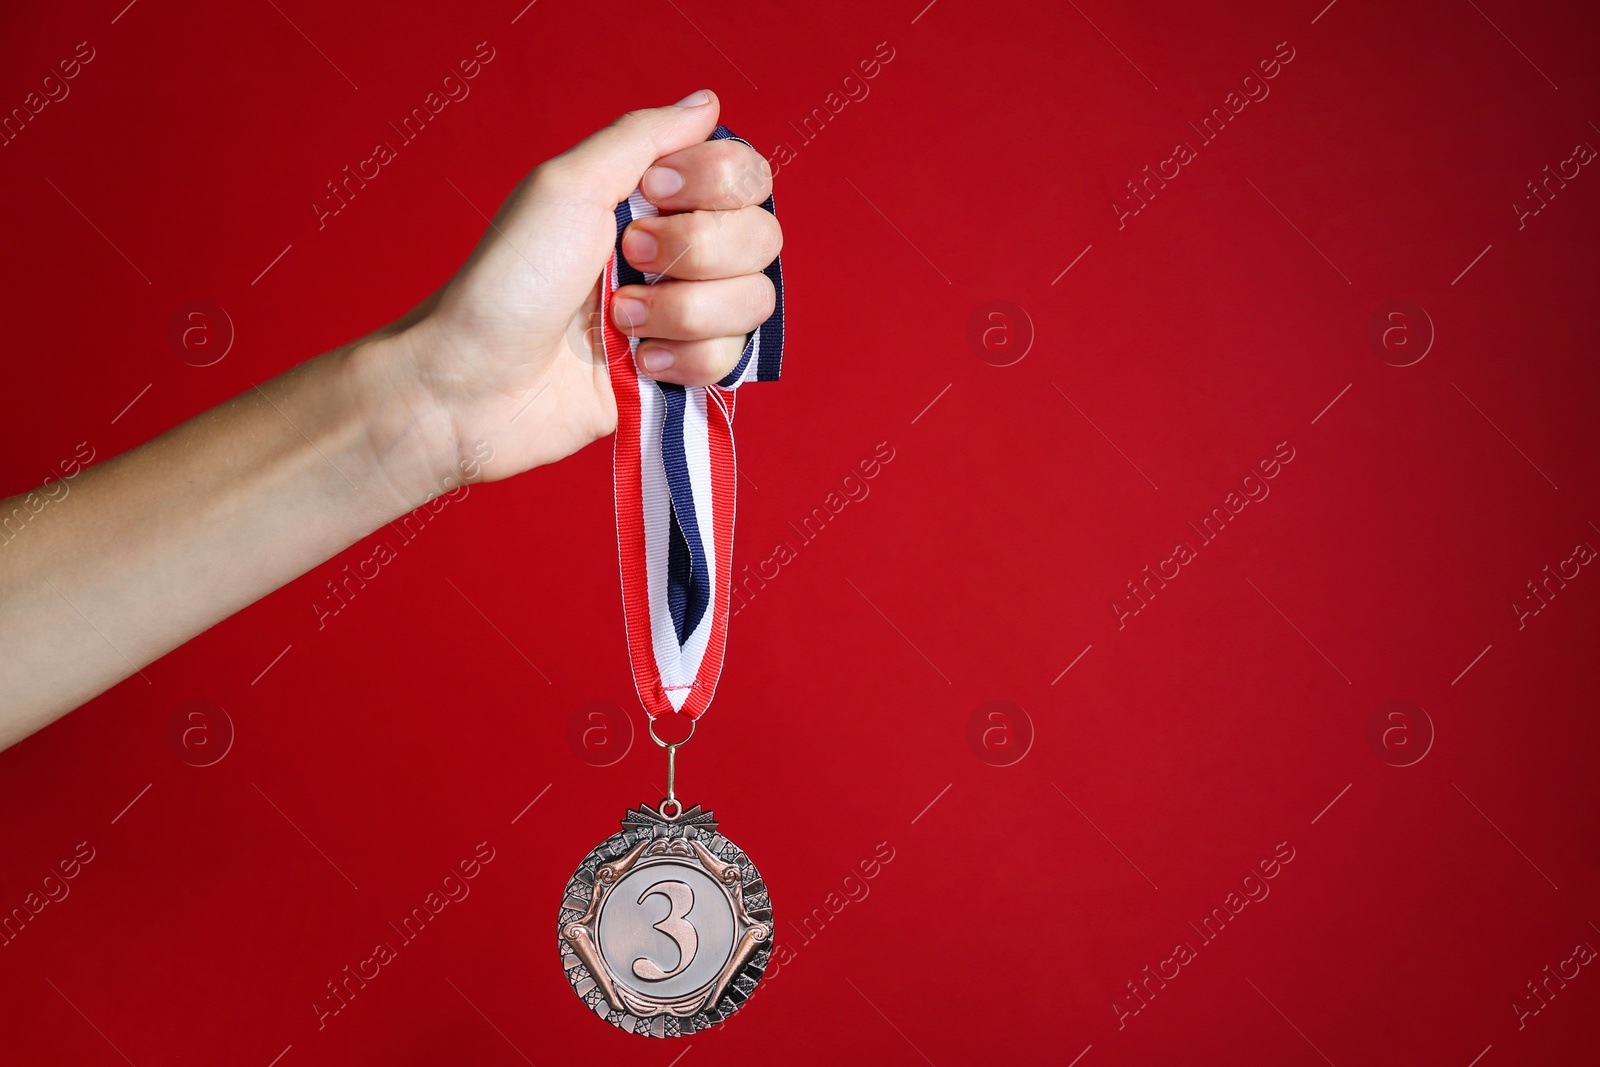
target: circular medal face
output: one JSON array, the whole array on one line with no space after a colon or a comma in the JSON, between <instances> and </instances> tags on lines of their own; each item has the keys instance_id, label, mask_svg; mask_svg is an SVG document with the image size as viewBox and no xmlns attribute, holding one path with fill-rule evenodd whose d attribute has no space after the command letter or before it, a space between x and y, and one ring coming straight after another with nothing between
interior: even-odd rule
<instances>
[{"instance_id":1,"label":"circular medal face","mask_svg":"<svg viewBox=\"0 0 1600 1067\"><path fill-rule=\"evenodd\" d=\"M643 806L624 817L621 830L585 856L568 885L559 914L559 948L569 981L584 1003L607 1021L628 1032L657 1037L686 1036L729 1017L750 995L764 972L772 950L772 909L765 882L743 851L719 833L713 816L696 806L669 817Z\"/></svg>"}]
</instances>

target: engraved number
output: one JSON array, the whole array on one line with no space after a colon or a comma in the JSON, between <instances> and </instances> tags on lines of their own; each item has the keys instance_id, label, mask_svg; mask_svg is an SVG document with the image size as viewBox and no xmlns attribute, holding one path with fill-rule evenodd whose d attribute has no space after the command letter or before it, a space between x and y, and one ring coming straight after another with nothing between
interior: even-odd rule
<instances>
[{"instance_id":1,"label":"engraved number","mask_svg":"<svg viewBox=\"0 0 1600 1067\"><path fill-rule=\"evenodd\" d=\"M634 961L631 968L637 976L646 980L657 981L670 978L687 968L695 957L698 947L698 935L694 927L685 917L694 905L693 890L685 883L680 881L662 880L646 888L636 903L641 903L652 895L666 896L670 904L669 914L652 927L674 941L680 953L679 963L671 971L664 971L651 959L642 956Z\"/></svg>"}]
</instances>

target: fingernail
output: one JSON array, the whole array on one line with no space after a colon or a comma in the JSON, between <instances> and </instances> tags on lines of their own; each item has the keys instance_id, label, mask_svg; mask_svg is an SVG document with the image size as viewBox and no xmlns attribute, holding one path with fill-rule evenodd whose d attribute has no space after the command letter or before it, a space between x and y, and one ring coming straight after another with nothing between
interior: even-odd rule
<instances>
[{"instance_id":1,"label":"fingernail","mask_svg":"<svg viewBox=\"0 0 1600 1067\"><path fill-rule=\"evenodd\" d=\"M640 187L646 197L653 201L672 196L681 190L685 184L683 176L675 170L665 167L653 166L646 171L641 180Z\"/></svg>"},{"instance_id":2,"label":"fingernail","mask_svg":"<svg viewBox=\"0 0 1600 1067\"><path fill-rule=\"evenodd\" d=\"M658 240L650 233L635 226L628 229L624 234L623 243L624 257L634 266L654 262L658 251Z\"/></svg>"},{"instance_id":3,"label":"fingernail","mask_svg":"<svg viewBox=\"0 0 1600 1067\"><path fill-rule=\"evenodd\" d=\"M699 106L708 102L710 98L709 90L702 89L695 92L677 102L674 106L683 107Z\"/></svg>"},{"instance_id":4,"label":"fingernail","mask_svg":"<svg viewBox=\"0 0 1600 1067\"><path fill-rule=\"evenodd\" d=\"M647 305L642 300L628 297L622 297L614 300L613 305L613 317L618 326L626 330L634 330L645 322L648 312Z\"/></svg>"},{"instance_id":5,"label":"fingernail","mask_svg":"<svg viewBox=\"0 0 1600 1067\"><path fill-rule=\"evenodd\" d=\"M646 371L652 373L663 371L671 367L675 361L674 353L669 349L658 347L650 347L642 350L640 354L641 363Z\"/></svg>"}]
</instances>

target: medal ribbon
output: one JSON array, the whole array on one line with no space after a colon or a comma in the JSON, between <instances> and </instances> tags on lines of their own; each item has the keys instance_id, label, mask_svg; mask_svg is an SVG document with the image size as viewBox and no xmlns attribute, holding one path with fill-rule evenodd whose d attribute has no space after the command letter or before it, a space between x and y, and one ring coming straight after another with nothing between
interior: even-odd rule
<instances>
[{"instance_id":1,"label":"medal ribbon","mask_svg":"<svg viewBox=\"0 0 1600 1067\"><path fill-rule=\"evenodd\" d=\"M737 385L779 378L783 344L783 286L779 258L764 268L777 293L774 314L749 335L735 369L713 386L685 386L654 381L639 370L636 356L639 339L627 336L612 321L610 302L618 286L656 283L663 275L643 273L628 263L621 249L622 234L632 220L659 214L637 189L616 207L617 241L606 271L600 309L605 352L618 410L614 455L614 490L622 587L630 657L638 696L650 718L677 712L696 720L710 704L720 675L726 645L736 493L736 460L732 430ZM743 141L720 124L708 139ZM760 206L776 214L771 196Z\"/></svg>"}]
</instances>

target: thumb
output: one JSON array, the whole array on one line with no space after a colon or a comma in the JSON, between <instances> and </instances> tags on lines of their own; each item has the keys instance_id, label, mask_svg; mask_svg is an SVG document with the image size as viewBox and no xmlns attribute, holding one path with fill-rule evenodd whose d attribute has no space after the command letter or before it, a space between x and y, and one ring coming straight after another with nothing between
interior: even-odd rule
<instances>
[{"instance_id":1,"label":"thumb","mask_svg":"<svg viewBox=\"0 0 1600 1067\"><path fill-rule=\"evenodd\" d=\"M702 142L715 130L720 110L720 100L709 90L700 90L674 105L630 111L553 160L570 175L582 194L610 207L627 198L638 185L643 173L659 158Z\"/></svg>"}]
</instances>

